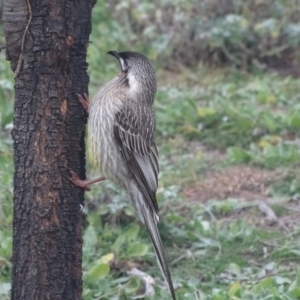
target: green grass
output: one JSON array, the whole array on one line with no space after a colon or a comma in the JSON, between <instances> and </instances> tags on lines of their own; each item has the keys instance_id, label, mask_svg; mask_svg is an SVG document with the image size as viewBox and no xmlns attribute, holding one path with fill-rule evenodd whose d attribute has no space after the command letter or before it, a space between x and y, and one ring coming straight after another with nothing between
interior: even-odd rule
<instances>
[{"instance_id":1,"label":"green grass","mask_svg":"<svg viewBox=\"0 0 300 300\"><path fill-rule=\"evenodd\" d=\"M299 173L292 168L299 163L299 150L296 141L298 123L289 119L292 113L296 111L299 92L299 80L281 78L271 74L238 76L237 71L215 70L215 76L202 76L198 85L182 71L181 86L169 88L172 82L160 86L155 107L157 114L157 141L159 146L161 170L158 197L161 213L160 231L164 242L177 292L178 299L299 299L300 272L297 266L300 245L299 241L300 229L296 221L291 227L269 226L260 224L264 217L257 209L255 201L246 203L230 199L221 202L212 200L205 203L190 203L181 192L182 188L198 182L211 172L235 164L245 163L268 168L283 168L285 175L271 186L270 193L275 197L279 196L285 200L272 206L279 218L296 215L291 209L283 209L281 204L294 206L299 190ZM132 299L143 292L143 283L127 273L133 266L156 278L154 297L148 299L169 299L169 295L162 282L160 273L155 261L155 256L145 228L140 224L124 193L109 182L95 186L91 192L86 194L86 206L87 226L84 232L83 264L84 274L84 299ZM2 192L0 196L0 292L3 298L9 288L11 270L12 220L12 176L13 168L10 135L3 128L11 119L2 123L0 150L0 184ZM212 160L209 155L211 151L219 152L222 160ZM88 164L89 177L93 177L99 171ZM259 127L262 133L258 136L253 135L253 130ZM288 134L294 136L290 143L285 139ZM200 68L197 73L203 75L206 71ZM259 118L265 114L269 114L266 120ZM271 103L266 100L273 96Z\"/></svg>"},{"instance_id":2,"label":"green grass","mask_svg":"<svg viewBox=\"0 0 300 300\"><path fill-rule=\"evenodd\" d=\"M300 191L299 153L300 101L300 80L280 77L270 73L241 73L231 69L216 69L200 66L194 70L181 68L176 74L158 69L159 86L155 106L157 121L157 142L160 154L160 170L158 197L161 214L160 229L177 292L178 299L224 300L251 299L300 299L300 271L298 265L300 250L300 229L297 220L299 213L298 202ZM94 186L92 191L86 194L84 242L83 251L84 300L107 299L137 299L143 292L143 283L140 279L129 276L128 271L135 267L155 278L155 295L147 299L170 299L162 280L150 240L144 227L138 220L126 194L108 181ZM279 171L280 176L269 188L268 196L271 200L271 206L280 220L272 226L265 222L265 217L257 208L257 198L247 202L230 198L219 201L211 199L207 202L191 201L184 196L184 189L199 184L212 173L233 166L246 165ZM12 145L9 131L4 127L12 121L13 101L13 83L8 64L0 59L0 70L3 76L0 82L0 249L0 299L7 297L10 286L11 266L13 196L12 179L13 174ZM89 48L89 57L91 81L89 94L93 95L101 83L118 73L118 64L103 53L122 46L126 41L122 40L116 44L123 31L114 23L108 21L105 11L95 10L108 25L94 26L92 37L93 41ZM115 29L117 36L103 42L98 36ZM98 171L89 161L88 177L98 176ZM288 226L284 226L288 218Z\"/></svg>"}]
</instances>

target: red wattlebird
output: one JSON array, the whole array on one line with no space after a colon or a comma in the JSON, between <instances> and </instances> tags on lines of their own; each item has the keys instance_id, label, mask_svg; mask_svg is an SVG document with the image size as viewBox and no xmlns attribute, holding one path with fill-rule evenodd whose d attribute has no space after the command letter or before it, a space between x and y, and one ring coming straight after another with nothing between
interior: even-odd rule
<instances>
[{"instance_id":1,"label":"red wattlebird","mask_svg":"<svg viewBox=\"0 0 300 300\"><path fill-rule=\"evenodd\" d=\"M94 180L80 180L73 171L71 180L74 184L87 189L90 184L105 179L109 179L126 190L129 195L141 221L145 224L149 232L157 257L158 264L167 283L173 300L176 298L170 274L157 225L159 218L158 214L159 210L156 198L158 183L158 174L159 170L157 149L154 141L155 125L155 119L152 107L157 88L155 71L148 58L141 54L134 52L123 52L111 51L107 53L117 58L120 64L121 72L118 76L106 83L97 93L88 105L86 97L80 97L80 101L87 110L88 107L89 118L88 122L89 130L89 142L101 171L104 176Z\"/></svg>"}]
</instances>

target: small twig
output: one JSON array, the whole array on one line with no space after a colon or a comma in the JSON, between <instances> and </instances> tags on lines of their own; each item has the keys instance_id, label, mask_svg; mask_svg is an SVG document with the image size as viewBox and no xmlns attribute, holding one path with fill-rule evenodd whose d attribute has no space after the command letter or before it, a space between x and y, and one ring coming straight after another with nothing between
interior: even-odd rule
<instances>
[{"instance_id":1,"label":"small twig","mask_svg":"<svg viewBox=\"0 0 300 300\"><path fill-rule=\"evenodd\" d=\"M133 269L127 272L127 274L132 276L137 277L143 281L145 285L145 292L143 296L145 297L154 295L154 290L153 286L155 283L155 279L146 273L141 271L136 268L133 268Z\"/></svg>"},{"instance_id":2,"label":"small twig","mask_svg":"<svg viewBox=\"0 0 300 300\"><path fill-rule=\"evenodd\" d=\"M270 206L269 206L263 201L259 201L258 205L258 209L263 213L265 214L267 219L271 222L273 222L271 223L277 222L277 217L275 213Z\"/></svg>"},{"instance_id":3,"label":"small twig","mask_svg":"<svg viewBox=\"0 0 300 300\"><path fill-rule=\"evenodd\" d=\"M288 266L286 267L278 268L275 270L271 272L266 273L266 274L259 277L258 276L258 280L261 280L265 278L274 276L283 271L289 271L294 270L295 266Z\"/></svg>"},{"instance_id":4,"label":"small twig","mask_svg":"<svg viewBox=\"0 0 300 300\"><path fill-rule=\"evenodd\" d=\"M17 77L20 71L23 60L23 54L25 41L25 37L32 19L32 13L31 6L29 0L27 0L27 2L29 13L29 19L24 31L22 39L21 48L21 52L19 57L17 66L14 77L15 78Z\"/></svg>"},{"instance_id":5,"label":"small twig","mask_svg":"<svg viewBox=\"0 0 300 300\"><path fill-rule=\"evenodd\" d=\"M260 240L259 242L267 246L272 247L278 247L278 244L270 242L271 241L266 241Z\"/></svg>"},{"instance_id":6,"label":"small twig","mask_svg":"<svg viewBox=\"0 0 300 300\"><path fill-rule=\"evenodd\" d=\"M260 268L264 267L262 266L264 265L260 263L253 260L250 260L249 263Z\"/></svg>"}]
</instances>

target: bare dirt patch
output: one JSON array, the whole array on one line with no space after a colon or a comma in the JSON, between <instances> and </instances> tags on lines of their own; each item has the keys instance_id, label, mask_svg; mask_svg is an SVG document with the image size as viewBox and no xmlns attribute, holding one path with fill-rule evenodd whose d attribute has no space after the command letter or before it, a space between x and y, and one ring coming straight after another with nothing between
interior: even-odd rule
<instances>
[{"instance_id":1,"label":"bare dirt patch","mask_svg":"<svg viewBox=\"0 0 300 300\"><path fill-rule=\"evenodd\" d=\"M270 184L277 180L280 172L278 170L274 171L266 170L263 169L240 165L241 166L235 166L229 167L221 171L215 172L207 176L204 180L183 189L184 196L189 200L193 202L204 202L212 199L219 200L223 200L230 197L245 200L255 200L259 199L263 200L268 198L268 188Z\"/></svg>"}]
</instances>

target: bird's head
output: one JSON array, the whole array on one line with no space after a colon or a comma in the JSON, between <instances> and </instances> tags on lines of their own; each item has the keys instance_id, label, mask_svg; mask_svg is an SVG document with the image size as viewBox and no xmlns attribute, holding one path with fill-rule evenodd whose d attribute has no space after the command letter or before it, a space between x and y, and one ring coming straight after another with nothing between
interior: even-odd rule
<instances>
[{"instance_id":1,"label":"bird's head","mask_svg":"<svg viewBox=\"0 0 300 300\"><path fill-rule=\"evenodd\" d=\"M145 101L150 104L153 103L156 91L156 80L155 71L150 61L147 57L142 54L135 52L126 51L122 52L114 51L109 51L108 54L112 55L118 59L121 69L120 77L127 79L126 83L127 83L129 87L129 91L131 98L137 101Z\"/></svg>"}]
</instances>

